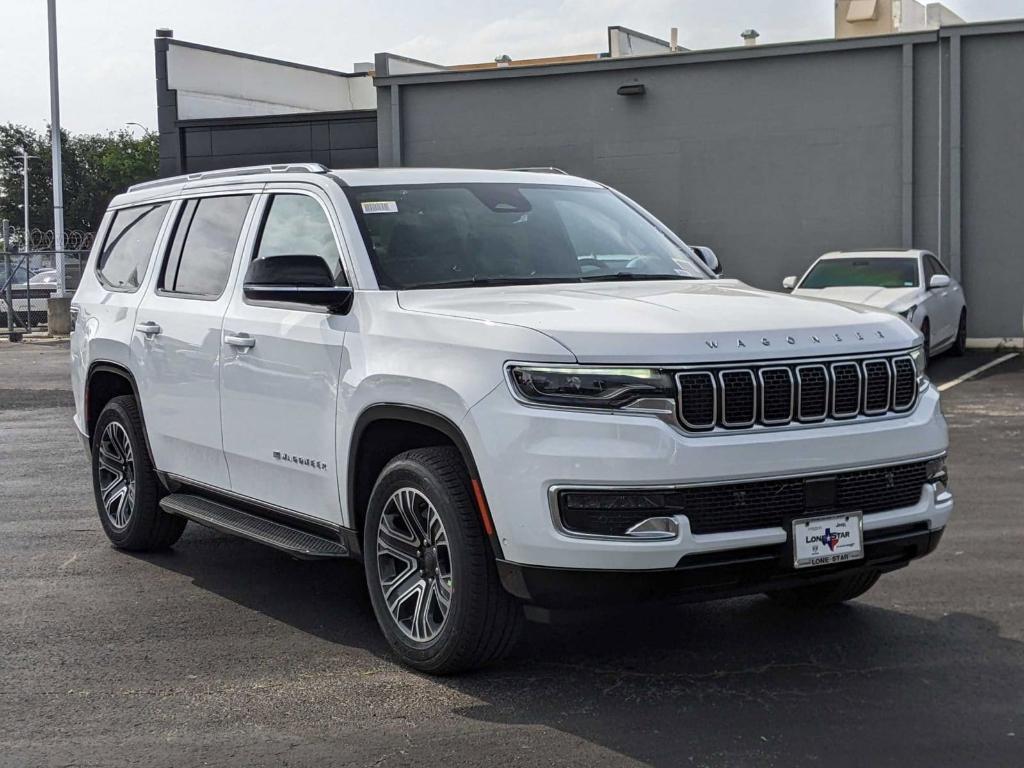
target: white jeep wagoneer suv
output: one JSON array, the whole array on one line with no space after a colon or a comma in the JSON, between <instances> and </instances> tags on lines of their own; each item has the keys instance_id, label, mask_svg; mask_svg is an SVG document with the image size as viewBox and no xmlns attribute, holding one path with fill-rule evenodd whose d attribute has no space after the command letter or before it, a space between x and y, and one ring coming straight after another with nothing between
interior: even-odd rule
<instances>
[{"instance_id":1,"label":"white jeep wagoneer suv","mask_svg":"<svg viewBox=\"0 0 1024 768\"><path fill-rule=\"evenodd\" d=\"M172 546L189 520L306 558L356 558L363 561L375 616L401 661L435 674L469 668L500 657L515 641L525 609L573 607L655 597L690 600L764 592L787 604L813 608L859 596L885 574L934 549L954 507L945 472L947 433L937 394L920 367L922 334L891 313L775 294L716 276L713 253L688 245L631 200L599 183L554 173L471 170L383 169L331 171L316 165L288 165L210 172L136 185L111 203L73 302L72 364L77 427L90 454L99 518L114 546L133 551Z\"/></svg>"}]
</instances>

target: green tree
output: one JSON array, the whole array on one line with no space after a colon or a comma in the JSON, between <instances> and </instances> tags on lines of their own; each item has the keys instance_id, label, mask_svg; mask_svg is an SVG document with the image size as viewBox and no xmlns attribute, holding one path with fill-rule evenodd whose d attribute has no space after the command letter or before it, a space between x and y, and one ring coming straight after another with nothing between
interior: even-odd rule
<instances>
[{"instance_id":1,"label":"green tree","mask_svg":"<svg viewBox=\"0 0 1024 768\"><path fill-rule=\"evenodd\" d=\"M127 129L103 134L72 134L62 130L62 147L65 229L90 232L95 230L111 198L134 183L156 177L158 170L158 136L152 132L138 138ZM0 126L0 219L9 219L12 226L21 227L23 219L22 205L23 185L20 152L22 147L38 158L30 161L29 192L30 227L45 230L53 228L51 160L50 134L10 123Z\"/></svg>"}]
</instances>

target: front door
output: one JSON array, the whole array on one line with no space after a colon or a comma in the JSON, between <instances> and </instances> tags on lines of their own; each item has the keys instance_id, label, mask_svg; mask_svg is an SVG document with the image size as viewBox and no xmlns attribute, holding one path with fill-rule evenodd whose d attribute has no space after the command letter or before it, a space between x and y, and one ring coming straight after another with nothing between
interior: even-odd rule
<instances>
[{"instance_id":1,"label":"front door","mask_svg":"<svg viewBox=\"0 0 1024 768\"><path fill-rule=\"evenodd\" d=\"M222 418L225 453L234 493L271 504L286 511L337 524L341 521L335 438L339 382L344 352L344 339L351 319L306 306L248 302L241 291L245 270L241 268L223 326ZM261 222L251 258L279 255L320 255L331 267L339 284L346 284L336 232L339 226L326 200L313 190L293 189L265 195L260 207Z\"/></svg>"},{"instance_id":2,"label":"front door","mask_svg":"<svg viewBox=\"0 0 1024 768\"><path fill-rule=\"evenodd\" d=\"M244 230L254 198L250 193L191 198L176 203L174 228L153 283L138 308L132 345L133 365L156 469L221 489L230 488L221 435L219 389L221 374L221 328L231 292L226 290L237 267L240 236Z\"/></svg>"}]
</instances>

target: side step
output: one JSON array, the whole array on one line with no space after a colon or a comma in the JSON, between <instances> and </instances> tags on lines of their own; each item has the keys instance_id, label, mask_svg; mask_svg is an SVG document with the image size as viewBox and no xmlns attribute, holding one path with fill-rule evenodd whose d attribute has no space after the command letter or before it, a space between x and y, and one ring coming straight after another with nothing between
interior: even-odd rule
<instances>
[{"instance_id":1,"label":"side step","mask_svg":"<svg viewBox=\"0 0 1024 768\"><path fill-rule=\"evenodd\" d=\"M342 543L295 528L192 494L179 493L166 496L159 503L164 512L181 516L205 526L269 546L301 559L345 558L349 556L349 551Z\"/></svg>"}]
</instances>

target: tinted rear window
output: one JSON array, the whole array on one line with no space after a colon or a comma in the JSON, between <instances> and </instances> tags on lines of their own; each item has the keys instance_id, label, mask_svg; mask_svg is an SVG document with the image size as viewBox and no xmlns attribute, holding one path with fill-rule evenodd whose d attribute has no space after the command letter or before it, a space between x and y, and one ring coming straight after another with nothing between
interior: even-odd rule
<instances>
[{"instance_id":1,"label":"tinted rear window","mask_svg":"<svg viewBox=\"0 0 1024 768\"><path fill-rule=\"evenodd\" d=\"M138 289L147 269L159 230L169 207L169 202L160 204L121 209L115 213L97 262L96 271L105 285L115 290L133 291Z\"/></svg>"},{"instance_id":2,"label":"tinted rear window","mask_svg":"<svg viewBox=\"0 0 1024 768\"><path fill-rule=\"evenodd\" d=\"M818 262L804 279L799 287L805 289L819 289L833 287L861 287L904 288L915 287L919 285L917 260L913 258L891 258L865 257L859 258L826 259Z\"/></svg>"},{"instance_id":3,"label":"tinted rear window","mask_svg":"<svg viewBox=\"0 0 1024 768\"><path fill-rule=\"evenodd\" d=\"M226 286L237 244L251 200L249 195L201 198L186 201L178 220L160 286L163 291L192 297L209 298L220 296Z\"/></svg>"}]
</instances>

